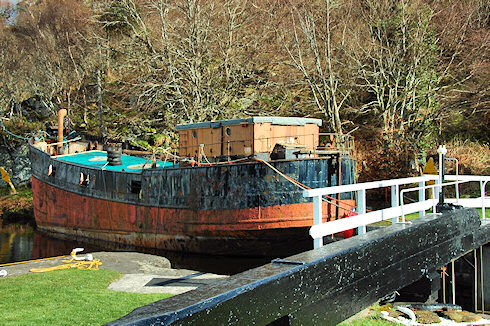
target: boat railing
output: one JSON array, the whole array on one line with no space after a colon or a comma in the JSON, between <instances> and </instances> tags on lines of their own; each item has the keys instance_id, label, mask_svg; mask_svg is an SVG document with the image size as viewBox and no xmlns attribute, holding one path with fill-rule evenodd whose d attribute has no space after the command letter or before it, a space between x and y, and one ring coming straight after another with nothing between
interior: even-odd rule
<instances>
[{"instance_id":1,"label":"boat railing","mask_svg":"<svg viewBox=\"0 0 490 326\"><path fill-rule=\"evenodd\" d=\"M351 134L328 133L319 133L319 148L332 148L341 152L341 154L352 156L355 150L355 145L354 138Z\"/></svg>"},{"instance_id":2,"label":"boat railing","mask_svg":"<svg viewBox=\"0 0 490 326\"><path fill-rule=\"evenodd\" d=\"M486 218L485 211L486 207L490 207L490 197L485 196L486 185L490 180L490 176L456 175L446 175L444 180L453 181L441 184L437 175L425 175L417 177L384 180L355 184L305 190L303 192L303 197L313 197L313 220L314 224L310 229L310 234L314 241L314 248L323 246L323 237L329 235L356 228L359 234L366 233L366 225L392 219L392 224L401 223L412 223L405 220L407 214L419 212L419 216L426 216L426 211L431 209L434 214L438 200L441 187L455 186L456 190L461 183L478 182L480 187L480 197L474 198L460 198L459 191L456 191L456 198L445 198L443 202L456 204L466 207L480 207L482 211L482 223L490 223L490 218ZM356 192L357 210L356 215L333 221L322 223L323 214L322 209L322 197L328 195L339 194L347 192ZM391 207L368 212L366 201L366 190L384 188L391 187ZM418 199L412 199L413 203L405 204L408 199L407 193L418 191ZM425 195L426 189L432 189L433 193L432 198L426 199ZM419 186L401 190L400 186L409 186L415 184ZM427 184L431 181L435 184Z\"/></svg>"},{"instance_id":3,"label":"boat railing","mask_svg":"<svg viewBox=\"0 0 490 326\"><path fill-rule=\"evenodd\" d=\"M47 143L46 145L47 147L54 146L63 145L78 141L79 140L81 140L81 137L76 137L76 138L59 142Z\"/></svg>"}]
</instances>

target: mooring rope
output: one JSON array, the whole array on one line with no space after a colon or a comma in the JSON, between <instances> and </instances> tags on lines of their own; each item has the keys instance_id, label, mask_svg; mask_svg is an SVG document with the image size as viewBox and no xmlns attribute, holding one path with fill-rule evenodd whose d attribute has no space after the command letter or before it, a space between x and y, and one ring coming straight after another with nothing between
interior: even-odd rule
<instances>
[{"instance_id":1,"label":"mooring rope","mask_svg":"<svg viewBox=\"0 0 490 326\"><path fill-rule=\"evenodd\" d=\"M70 260L63 260L64 265L60 265L46 268L34 268L30 269L30 272L37 273L50 272L48 271L60 270L65 269L76 268L80 270L98 270L100 265L103 263L98 259L94 259L89 261L79 261L72 259Z\"/></svg>"},{"instance_id":2,"label":"mooring rope","mask_svg":"<svg viewBox=\"0 0 490 326\"><path fill-rule=\"evenodd\" d=\"M5 132L7 133L8 137L9 140L11 135L12 136L23 140L27 140L30 138L23 137L15 134L9 131L4 125L1 119L0 120L0 125Z\"/></svg>"},{"instance_id":3,"label":"mooring rope","mask_svg":"<svg viewBox=\"0 0 490 326\"><path fill-rule=\"evenodd\" d=\"M25 261L15 262L10 263L0 264L0 267L4 267L16 265L33 262L43 261L55 259L62 258L66 258L71 256L69 255L61 255L63 256L58 256L45 258L29 260Z\"/></svg>"},{"instance_id":4,"label":"mooring rope","mask_svg":"<svg viewBox=\"0 0 490 326\"><path fill-rule=\"evenodd\" d=\"M287 180L300 188L304 190L312 189L313 188L307 186L292 178L282 172L273 166L269 163L263 160L255 158L252 159L254 160L262 163L283 177ZM324 198L322 198L322 200L332 205L350 212L355 212L356 205L354 205L342 202L343 205L349 206L353 209L352 210L335 203ZM342 201L340 200L327 195L323 195L323 196L335 201L340 202Z\"/></svg>"}]
</instances>

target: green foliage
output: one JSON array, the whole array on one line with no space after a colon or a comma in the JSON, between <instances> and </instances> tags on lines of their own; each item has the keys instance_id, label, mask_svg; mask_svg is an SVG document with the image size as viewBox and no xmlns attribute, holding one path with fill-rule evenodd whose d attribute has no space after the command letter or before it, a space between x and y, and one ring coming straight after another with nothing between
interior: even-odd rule
<instances>
[{"instance_id":1,"label":"green foliage","mask_svg":"<svg viewBox=\"0 0 490 326\"><path fill-rule=\"evenodd\" d=\"M43 130L44 126L43 122L36 121L32 122L28 121L23 117L14 117L14 118L6 121L2 123L6 130L7 130L11 133L21 137L29 137L33 133L39 130ZM20 141L19 139L9 134L0 126L0 137L11 139L11 141Z\"/></svg>"},{"instance_id":2,"label":"green foliage","mask_svg":"<svg viewBox=\"0 0 490 326\"><path fill-rule=\"evenodd\" d=\"M486 219L490 219L490 208L485 208L485 217ZM482 217L483 219L483 210L480 208L476 208L479 213L481 219Z\"/></svg>"},{"instance_id":3,"label":"green foliage","mask_svg":"<svg viewBox=\"0 0 490 326\"><path fill-rule=\"evenodd\" d=\"M387 326L394 324L381 318L381 311L390 311L392 308L391 304L380 306L377 302L367 309L361 312L357 315L350 319L339 324L339 325L344 326L366 326L383 325ZM360 317L366 315L368 317Z\"/></svg>"},{"instance_id":4,"label":"green foliage","mask_svg":"<svg viewBox=\"0 0 490 326\"><path fill-rule=\"evenodd\" d=\"M148 141L137 139L139 140L134 140L133 143L138 146L142 148L147 150L151 149L151 147L148 142Z\"/></svg>"},{"instance_id":5,"label":"green foliage","mask_svg":"<svg viewBox=\"0 0 490 326\"><path fill-rule=\"evenodd\" d=\"M121 277L120 273L108 270L93 271L72 269L74 270L63 270L37 274L27 274L8 278L0 279L0 290L2 297L0 304L0 309L3 325L101 325L121 317L137 307L171 296L167 294L140 294L112 291L107 288L110 283Z\"/></svg>"},{"instance_id":6,"label":"green foliage","mask_svg":"<svg viewBox=\"0 0 490 326\"><path fill-rule=\"evenodd\" d=\"M32 201L32 189L27 186L24 186L16 188L17 192L16 194L11 194L11 191L9 187L6 187L0 188L0 197L5 196L13 197L18 198L24 198L28 200Z\"/></svg>"}]
</instances>

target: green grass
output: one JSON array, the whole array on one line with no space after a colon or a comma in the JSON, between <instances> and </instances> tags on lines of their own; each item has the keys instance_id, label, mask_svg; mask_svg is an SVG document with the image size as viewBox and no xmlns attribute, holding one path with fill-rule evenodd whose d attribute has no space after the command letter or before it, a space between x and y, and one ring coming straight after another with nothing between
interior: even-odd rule
<instances>
[{"instance_id":1,"label":"green grass","mask_svg":"<svg viewBox=\"0 0 490 326\"><path fill-rule=\"evenodd\" d=\"M382 318L381 317L381 311L388 311L392 309L391 304L381 306L377 303L375 303L366 310L361 311L356 315L349 319L339 324L341 326L375 326L373 325L390 326L394 324Z\"/></svg>"},{"instance_id":2,"label":"green grass","mask_svg":"<svg viewBox=\"0 0 490 326\"><path fill-rule=\"evenodd\" d=\"M122 274L108 270L99 270L95 271L70 269L36 274L26 274L10 278L0 279L0 324L5 325L101 325L126 315L135 308L171 296L170 294L139 294L113 291L106 288L111 282L120 278Z\"/></svg>"},{"instance_id":3,"label":"green grass","mask_svg":"<svg viewBox=\"0 0 490 326\"><path fill-rule=\"evenodd\" d=\"M378 226L387 226L392 225L392 224L391 220L386 220L375 223L373 223L373 225ZM419 213L418 212L414 212L416 213L413 213L405 215L405 220L408 221L419 217ZM485 212L487 220L489 217L490 219L490 208L485 208ZM475 209L479 212L480 218L483 218L482 211L482 209L481 208L477 208ZM429 210L425 213L427 214L432 213L432 210Z\"/></svg>"},{"instance_id":4,"label":"green grass","mask_svg":"<svg viewBox=\"0 0 490 326\"><path fill-rule=\"evenodd\" d=\"M354 320L348 323L343 323L339 325L346 326L392 326L395 324L394 323L384 320L380 318L364 318L362 319Z\"/></svg>"},{"instance_id":5,"label":"green grass","mask_svg":"<svg viewBox=\"0 0 490 326\"><path fill-rule=\"evenodd\" d=\"M372 225L379 226L388 226L392 225L392 223L391 218L390 220L386 220L375 223ZM405 220L408 221L419 217L419 213L417 212L415 213L413 213L405 215ZM430 211L426 212L428 213L432 212Z\"/></svg>"},{"instance_id":6,"label":"green grass","mask_svg":"<svg viewBox=\"0 0 490 326\"><path fill-rule=\"evenodd\" d=\"M490 208L485 208L485 214L487 219L489 219L490 217ZM481 208L477 208L477 210L479 213L480 214L480 218L483 218L482 210Z\"/></svg>"},{"instance_id":7,"label":"green grass","mask_svg":"<svg viewBox=\"0 0 490 326\"><path fill-rule=\"evenodd\" d=\"M4 181L0 181L0 196L6 196L32 198L32 189L27 186L16 187L17 193L16 195L12 193L10 188Z\"/></svg>"}]
</instances>

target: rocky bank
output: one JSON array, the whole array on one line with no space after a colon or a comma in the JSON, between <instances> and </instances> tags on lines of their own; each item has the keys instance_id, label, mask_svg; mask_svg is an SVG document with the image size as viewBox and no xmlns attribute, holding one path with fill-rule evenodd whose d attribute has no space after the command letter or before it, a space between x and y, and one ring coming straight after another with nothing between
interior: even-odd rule
<instances>
[{"instance_id":1,"label":"rocky bank","mask_svg":"<svg viewBox=\"0 0 490 326\"><path fill-rule=\"evenodd\" d=\"M6 139L3 143L0 143L0 166L4 168L8 172L12 182L16 187L28 184L31 178L31 170L30 161L28 155L29 152L27 142L19 142ZM0 188L9 187L4 181L0 181Z\"/></svg>"},{"instance_id":2,"label":"rocky bank","mask_svg":"<svg viewBox=\"0 0 490 326\"><path fill-rule=\"evenodd\" d=\"M30 182L31 174L30 161L28 155L29 152L28 147L27 140L21 139L11 135L11 133L16 134L20 134L24 137L28 137L36 130L17 130L11 127L6 128L2 122L0 130L0 167L2 167L9 173L11 180L16 187L28 184ZM18 125L24 126L31 123L41 125L56 118L57 105L46 99L39 96L35 96L15 105L15 116L10 119L18 120ZM7 187L6 182L0 181L0 188Z\"/></svg>"}]
</instances>

